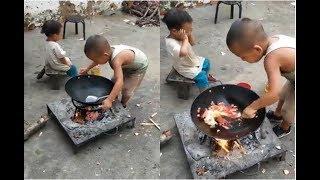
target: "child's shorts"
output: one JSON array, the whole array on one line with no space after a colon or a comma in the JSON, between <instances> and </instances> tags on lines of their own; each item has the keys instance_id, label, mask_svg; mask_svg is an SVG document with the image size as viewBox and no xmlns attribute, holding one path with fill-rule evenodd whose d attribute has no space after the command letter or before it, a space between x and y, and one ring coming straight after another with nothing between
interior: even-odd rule
<instances>
[{"instance_id":1,"label":"child's shorts","mask_svg":"<svg viewBox=\"0 0 320 180\"><path fill-rule=\"evenodd\" d=\"M284 118L290 121L289 123L293 123L294 122L295 110L295 89L294 84L293 84L289 81L287 81L283 87L280 96L280 100L283 100L284 102L283 106L282 107L282 116L284 116L287 118Z\"/></svg>"},{"instance_id":2,"label":"child's shorts","mask_svg":"<svg viewBox=\"0 0 320 180\"><path fill-rule=\"evenodd\" d=\"M123 70L123 76L124 82L121 94L123 95L121 96L127 97L129 98L133 96L134 92L135 91L137 87L139 87L144 77L148 66L141 69L140 69L137 71L129 71ZM112 78L112 81L114 81L114 78Z\"/></svg>"},{"instance_id":3,"label":"child's shorts","mask_svg":"<svg viewBox=\"0 0 320 180\"><path fill-rule=\"evenodd\" d=\"M78 75L78 72L76 67L74 66L76 65L71 65L70 68L66 73L69 77L74 77Z\"/></svg>"},{"instance_id":4,"label":"child's shorts","mask_svg":"<svg viewBox=\"0 0 320 180\"><path fill-rule=\"evenodd\" d=\"M208 78L208 74L211 67L210 62L210 60L206 58L205 57L205 61L204 59L202 70L200 72L194 79L195 82L197 87L200 89L203 89L208 87L209 85Z\"/></svg>"}]
</instances>

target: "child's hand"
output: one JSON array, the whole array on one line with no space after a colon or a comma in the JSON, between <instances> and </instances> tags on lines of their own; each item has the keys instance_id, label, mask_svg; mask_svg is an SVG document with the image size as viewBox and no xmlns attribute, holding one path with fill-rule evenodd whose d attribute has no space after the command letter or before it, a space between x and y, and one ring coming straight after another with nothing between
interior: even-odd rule
<instances>
[{"instance_id":1,"label":"child's hand","mask_svg":"<svg viewBox=\"0 0 320 180\"><path fill-rule=\"evenodd\" d=\"M178 33L178 37L181 41L186 40L188 40L188 36L185 31L184 29L180 29Z\"/></svg>"},{"instance_id":2,"label":"child's hand","mask_svg":"<svg viewBox=\"0 0 320 180\"><path fill-rule=\"evenodd\" d=\"M257 111L257 110L254 109L249 106L245 108L242 113L242 117L245 118L250 118L250 119L255 117L255 115Z\"/></svg>"},{"instance_id":3,"label":"child's hand","mask_svg":"<svg viewBox=\"0 0 320 180\"><path fill-rule=\"evenodd\" d=\"M101 108L104 110L106 110L112 107L112 101L110 101L107 97L102 103Z\"/></svg>"},{"instance_id":4,"label":"child's hand","mask_svg":"<svg viewBox=\"0 0 320 180\"><path fill-rule=\"evenodd\" d=\"M190 31L187 33L186 34L188 37L189 39L192 35L192 32Z\"/></svg>"},{"instance_id":5,"label":"child's hand","mask_svg":"<svg viewBox=\"0 0 320 180\"><path fill-rule=\"evenodd\" d=\"M79 74L82 75L88 74L86 73L88 72L86 68L80 68L80 70Z\"/></svg>"}]
</instances>

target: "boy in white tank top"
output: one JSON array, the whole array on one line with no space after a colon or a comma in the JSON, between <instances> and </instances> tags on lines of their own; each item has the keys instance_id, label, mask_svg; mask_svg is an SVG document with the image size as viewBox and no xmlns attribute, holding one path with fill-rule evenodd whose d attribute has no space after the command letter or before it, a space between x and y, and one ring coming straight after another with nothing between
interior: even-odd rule
<instances>
[{"instance_id":1,"label":"boy in white tank top","mask_svg":"<svg viewBox=\"0 0 320 180\"><path fill-rule=\"evenodd\" d=\"M295 118L295 43L295 39L284 35L268 36L265 32L260 22L258 21L247 18L243 18L234 22L229 29L226 40L229 50L244 61L251 63L255 63L259 61L264 57L264 66L267 74L269 87L268 92L245 108L242 114L244 118L253 118L257 110L273 104L278 101L278 105L275 111L270 111L266 114L270 121L278 121L282 123L274 127L273 130L278 137L282 137L290 133L291 127ZM281 80L281 76L285 77L287 80L286 84L282 87Z\"/></svg>"},{"instance_id":2,"label":"boy in white tank top","mask_svg":"<svg viewBox=\"0 0 320 180\"><path fill-rule=\"evenodd\" d=\"M115 84L111 92L107 98L103 101L102 106L103 109L108 109L112 107L112 103L118 96L121 91L122 97L121 102L125 108L129 99L132 97L135 90L140 84L146 72L148 65L148 60L146 56L143 52L136 48L124 45L110 46L106 38L102 36L98 35L93 35L88 38L85 45L84 50L85 53L88 58L93 61L87 68L80 68L80 74L85 74L92 68L100 64L104 64L109 63L110 67L114 70L114 76L113 80Z\"/></svg>"}]
</instances>

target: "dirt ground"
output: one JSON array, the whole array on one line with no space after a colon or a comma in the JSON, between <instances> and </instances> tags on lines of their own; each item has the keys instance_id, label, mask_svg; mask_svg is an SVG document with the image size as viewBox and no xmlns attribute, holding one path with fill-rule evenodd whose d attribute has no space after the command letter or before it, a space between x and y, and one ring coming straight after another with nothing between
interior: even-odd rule
<instances>
[{"instance_id":1,"label":"dirt ground","mask_svg":"<svg viewBox=\"0 0 320 180\"><path fill-rule=\"evenodd\" d=\"M229 19L230 7L222 4L220 5L218 23L214 24L214 20L215 6L210 6L198 8L190 9L189 12L193 19L193 30L198 43L193 47L200 56L208 57L213 65L211 72L213 74L224 83L237 83L242 81L250 83L255 91L260 94L263 92L266 81L266 75L263 66L262 61L256 64L249 64L242 61L228 50L225 41L226 35L233 20ZM160 170L161 178L192 178L190 170L182 144L173 117L175 113L189 111L194 98L199 94L198 90L194 86L191 92L191 96L189 100L182 100L177 98L176 91L174 87L165 83L165 79L171 69L172 64L169 60L167 54L164 39L168 34L168 30L163 22L160 27L160 54L161 61L160 65L161 71L161 86L160 110L161 128L166 129L172 129L175 135L171 142L161 149ZM249 17L261 20L265 29L268 34L282 34L295 37L295 7L290 4L292 2L250 2L246 1L242 3L243 5L242 17ZM270 160L261 164L259 171L257 165L243 172L239 172L229 176L227 178L295 178L295 131L293 130L291 134L281 140L288 149L285 161L279 162L274 160ZM284 175L283 170L287 169L291 172L288 175ZM238 9L236 6L234 16L238 17ZM261 173L262 169L265 169L265 173ZM221 52L226 53L223 56Z\"/></svg>"},{"instance_id":2,"label":"dirt ground","mask_svg":"<svg viewBox=\"0 0 320 180\"><path fill-rule=\"evenodd\" d=\"M76 154L73 153L70 143L64 133L53 120L49 120L48 124L28 140L24 144L24 156L25 160L24 167L24 178L143 178L147 177L152 178L158 178L160 169L159 162L160 155L159 144L159 130L152 126L142 127L140 123L148 120L149 116L158 111L160 104L160 90L159 81L160 77L159 60L159 27L149 27L143 28L127 24L122 20L127 19L135 20L135 17L124 15L117 15L106 17L97 17L90 21L86 21L86 33L87 37L94 34L104 34L111 44L122 44L131 45L140 49L148 56L150 63L146 76L128 106L133 116L136 116L136 127L133 129L123 129L115 135L108 136L106 135L87 145ZM45 39L44 35L40 34L40 29L25 32L24 37L24 115L25 121L30 123L40 118L41 114L46 114L46 103L53 102L58 100L64 97L68 97L63 88L60 90L50 90L46 77L40 80L36 80L36 72L40 71L44 63L41 52L43 47L42 45ZM89 60L86 57L83 51L85 41L78 39L82 38L82 26L79 24L79 35L74 35L74 24L67 24L67 28L66 39L59 42L75 65L79 68L89 64ZM112 74L110 67L106 64L103 68L103 74L110 78ZM159 116L155 115L154 121L159 122ZM133 133L140 133L137 136ZM139 103L140 107L135 106ZM38 135L42 132L41 136Z\"/></svg>"},{"instance_id":3,"label":"dirt ground","mask_svg":"<svg viewBox=\"0 0 320 180\"><path fill-rule=\"evenodd\" d=\"M130 111L136 118L136 125L134 129L123 129L115 135L105 135L84 147L75 155L66 136L56 122L50 119L48 124L24 143L24 177L29 179L44 178L149 178L171 178L192 178L190 170L173 117L175 113L189 111L194 98L199 94L196 86L192 88L190 100L178 100L175 88L165 83L165 78L170 71L172 64L168 58L163 38L169 34L165 24L161 23L160 27L148 27L142 28L125 23L124 19L134 20L137 18L121 14L111 16L95 17L90 21L86 21L86 35L101 34L107 37L111 44L122 44L131 45L140 49L148 56L150 63L146 76L129 104ZM229 19L230 7L222 4L219 11L218 24L213 24L215 5L191 9L187 10L193 18L194 33L197 43L194 48L199 55L210 58L213 65L211 73L225 83L249 82L254 90L259 94L263 93L267 78L263 68L262 61L256 64L247 64L231 53L225 43L226 34L233 20ZM68 97L63 88L59 90L50 90L47 76L40 80L36 80L36 75L41 69L44 64L42 51L45 38L40 32L40 28L24 33L24 120L31 123L39 119L42 114L47 114L46 103L52 102ZM288 2L253 2L243 1L243 17L260 19L268 34L283 34L295 37L295 7ZM295 178L295 129L292 133L281 140L288 149L286 160L281 162L270 160L261 164L259 171L256 166L229 176L226 178ZM74 24L67 24L66 39L59 42L73 62L79 68L90 64L83 51L85 41L81 40L82 36L82 26L79 24L79 35L74 35ZM164 147L160 149L159 144L159 130L152 126L141 126L140 122L147 122L149 116L157 111L157 115L153 119L161 124L161 129L172 129L175 135L171 141ZM102 67L104 76L109 78L113 75L110 66L106 65ZM234 16L238 17L238 10L236 6ZM289 175L284 175L283 170L289 170ZM265 173L261 173L262 169L265 169ZM135 105L140 103L140 107ZM140 133L136 137L135 133ZM162 154L160 159L160 150Z\"/></svg>"}]
</instances>

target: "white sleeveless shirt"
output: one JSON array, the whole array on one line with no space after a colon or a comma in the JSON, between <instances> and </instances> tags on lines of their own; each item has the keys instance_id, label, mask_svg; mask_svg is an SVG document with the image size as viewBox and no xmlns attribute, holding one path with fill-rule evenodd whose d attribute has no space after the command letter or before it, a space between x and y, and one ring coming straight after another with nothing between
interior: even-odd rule
<instances>
[{"instance_id":1,"label":"white sleeveless shirt","mask_svg":"<svg viewBox=\"0 0 320 180\"><path fill-rule=\"evenodd\" d=\"M281 48L291 48L296 49L296 45L295 38L289 37L290 36L280 35L271 36L278 38L278 40L270 45L267 50L266 55L275 50ZM287 73L282 73L281 71L281 75L294 84L295 84L295 69L294 71Z\"/></svg>"},{"instance_id":2,"label":"white sleeveless shirt","mask_svg":"<svg viewBox=\"0 0 320 180\"><path fill-rule=\"evenodd\" d=\"M192 46L188 43L187 50L188 48L188 55L184 57L180 57L180 50L182 45L182 41L179 41L175 39L167 37L165 40L167 50L168 54L172 60L173 62L173 67L178 73L187 78L193 79L201 72L202 68L205 58L203 57L197 56L193 49L192 50Z\"/></svg>"},{"instance_id":3,"label":"white sleeveless shirt","mask_svg":"<svg viewBox=\"0 0 320 180\"><path fill-rule=\"evenodd\" d=\"M121 51L126 50L131 50L133 51L135 55L134 60L131 64L124 65L122 66L123 70L124 73L128 73L129 74L142 72L146 71L147 68L149 64L149 62L146 55L140 50L136 48L130 46L119 44L121 45L114 45L110 47L113 48L113 51L111 59L112 62L115 58Z\"/></svg>"}]
</instances>

